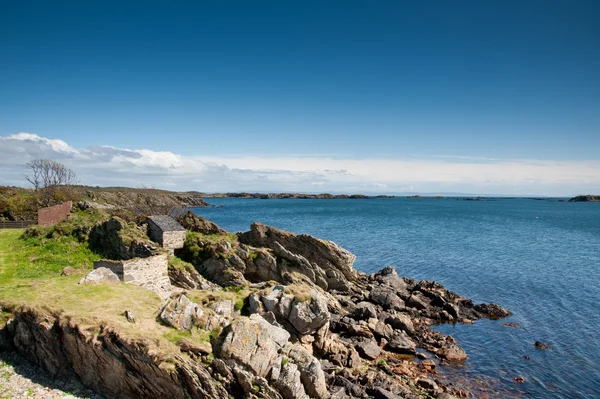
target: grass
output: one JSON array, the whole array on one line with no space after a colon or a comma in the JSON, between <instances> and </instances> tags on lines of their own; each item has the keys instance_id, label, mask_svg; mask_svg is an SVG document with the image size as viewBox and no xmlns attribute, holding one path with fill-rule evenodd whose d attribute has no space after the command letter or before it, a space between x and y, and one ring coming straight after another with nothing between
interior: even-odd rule
<instances>
[{"instance_id":1,"label":"grass","mask_svg":"<svg viewBox=\"0 0 600 399\"><path fill-rule=\"evenodd\" d=\"M199 342L206 341L206 337L200 333L181 333L160 324L156 320L161 304L160 298L153 292L135 285L119 283L115 284L79 285L78 282L84 273L92 268L92 262L97 256L88 249L85 243L79 243L75 237L62 237L51 239L44 237L30 237L20 240L23 230L0 230L0 306L6 313L18 308L30 309L39 314L60 314L64 320L70 320L89 335L94 336L103 327L118 331L120 337L134 342L143 342L149 353L155 354L160 359L171 358L175 355L181 355L177 342L184 338ZM67 266L79 268L82 274L65 277L60 276L60 271ZM136 318L136 324L129 323L123 314L126 309L130 310ZM0 321L3 325L6 317L1 317Z\"/></svg>"},{"instance_id":2,"label":"grass","mask_svg":"<svg viewBox=\"0 0 600 399\"><path fill-rule=\"evenodd\" d=\"M89 248L87 242L81 242L73 236L59 236L55 238L39 237L27 237L19 238L22 232L18 230L1 230L0 235L0 251L11 254L10 264L0 269L0 282L4 283L16 279L40 279L59 275L63 267L70 266L79 270L83 273L92 269L93 261L100 259L100 256L92 252Z\"/></svg>"},{"instance_id":3,"label":"grass","mask_svg":"<svg viewBox=\"0 0 600 399\"><path fill-rule=\"evenodd\" d=\"M205 307L213 303L225 300L229 300L233 302L235 307L240 300L243 303L248 296L253 292L247 287L243 286L241 287L229 287L223 290L219 291L191 290L187 291L186 296L192 301Z\"/></svg>"},{"instance_id":4,"label":"grass","mask_svg":"<svg viewBox=\"0 0 600 399\"><path fill-rule=\"evenodd\" d=\"M196 270L194 266L190 263L183 260L176 256L169 256L168 261L169 268L183 272L193 272Z\"/></svg>"},{"instance_id":5,"label":"grass","mask_svg":"<svg viewBox=\"0 0 600 399\"><path fill-rule=\"evenodd\" d=\"M292 284L285 287L284 290L285 293L293 295L296 301L301 302L308 302L312 301L312 292L310 288L304 285Z\"/></svg>"}]
</instances>

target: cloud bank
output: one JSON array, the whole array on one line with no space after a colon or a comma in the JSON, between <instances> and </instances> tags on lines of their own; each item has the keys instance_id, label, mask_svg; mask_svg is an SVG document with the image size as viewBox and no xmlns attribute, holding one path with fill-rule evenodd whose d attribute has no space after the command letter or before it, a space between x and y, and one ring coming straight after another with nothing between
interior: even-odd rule
<instances>
[{"instance_id":1,"label":"cloud bank","mask_svg":"<svg viewBox=\"0 0 600 399\"><path fill-rule=\"evenodd\" d=\"M175 190L195 190L209 192L247 191L252 192L292 192L399 193L452 193L569 196L582 193L600 193L600 160L582 161L512 160L473 158L355 159L341 159L322 156L253 156L231 157L207 156L185 156L166 151L134 150L104 146L76 148L61 140L51 139L28 133L0 137L0 184L26 186L24 163L37 158L48 158L62 162L77 173L82 183L88 185L113 186L122 185L135 187L143 185Z\"/></svg>"}]
</instances>

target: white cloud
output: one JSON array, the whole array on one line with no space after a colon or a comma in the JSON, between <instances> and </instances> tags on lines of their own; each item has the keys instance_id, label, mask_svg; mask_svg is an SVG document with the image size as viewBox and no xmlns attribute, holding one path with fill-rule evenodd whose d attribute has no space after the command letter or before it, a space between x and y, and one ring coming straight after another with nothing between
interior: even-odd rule
<instances>
[{"instance_id":1,"label":"white cloud","mask_svg":"<svg viewBox=\"0 0 600 399\"><path fill-rule=\"evenodd\" d=\"M77 149L60 140L41 137L31 133L21 133L0 138L0 170L2 177L0 184L24 185L24 164L33 158L50 158L62 162L76 171L85 185L122 185L135 186L146 185L171 189L208 191L242 191L357 192L369 193L394 192L444 192L555 195L571 195L579 193L600 192L600 161L561 161L488 159L482 158L442 157L406 159L338 159L326 155L271 157L239 157L185 156L166 151L134 150L103 146Z\"/></svg>"}]
</instances>

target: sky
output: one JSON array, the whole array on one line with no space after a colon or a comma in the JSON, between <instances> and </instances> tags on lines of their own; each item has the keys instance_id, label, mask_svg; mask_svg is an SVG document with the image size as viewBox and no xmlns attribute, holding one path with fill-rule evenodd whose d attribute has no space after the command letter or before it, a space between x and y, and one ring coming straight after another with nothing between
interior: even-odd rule
<instances>
[{"instance_id":1,"label":"sky","mask_svg":"<svg viewBox=\"0 0 600 399\"><path fill-rule=\"evenodd\" d=\"M205 1L189 2L141 1L23 1L3 3L0 14L0 184L26 185L22 175L26 161L40 157L56 159L75 170L83 184L146 186L179 190L220 191L273 191L392 193L453 193L562 196L600 192L600 11L600 2L594 1L352 1Z\"/></svg>"}]
</instances>

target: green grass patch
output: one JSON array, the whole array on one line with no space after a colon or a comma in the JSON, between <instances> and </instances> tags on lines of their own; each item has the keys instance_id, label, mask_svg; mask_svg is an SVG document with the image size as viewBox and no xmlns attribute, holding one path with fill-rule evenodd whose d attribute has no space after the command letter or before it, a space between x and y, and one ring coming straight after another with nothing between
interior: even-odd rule
<instances>
[{"instance_id":1,"label":"green grass patch","mask_svg":"<svg viewBox=\"0 0 600 399\"><path fill-rule=\"evenodd\" d=\"M81 242L73 236L62 236L58 235L54 238L27 236L21 236L22 230L1 230L0 235L0 253L4 253L4 265L0 270L0 282L5 283L10 280L19 279L35 279L58 276L64 267L69 266L83 271L88 271L92 269L94 261L101 257L91 251L86 242ZM10 254L10 260L6 257Z\"/></svg>"}]
</instances>

